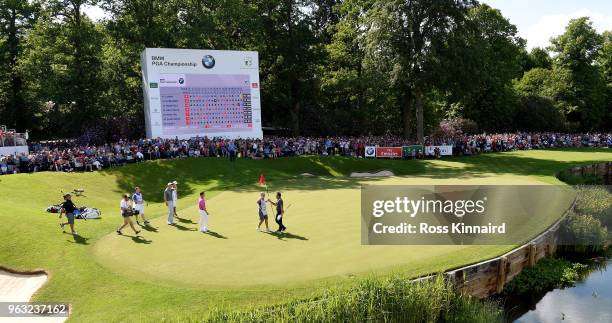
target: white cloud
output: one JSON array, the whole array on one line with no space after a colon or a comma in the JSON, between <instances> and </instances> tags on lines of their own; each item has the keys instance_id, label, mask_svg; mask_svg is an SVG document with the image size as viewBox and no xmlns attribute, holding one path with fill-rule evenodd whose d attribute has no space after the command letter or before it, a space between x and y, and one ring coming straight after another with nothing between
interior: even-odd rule
<instances>
[{"instance_id":1,"label":"white cloud","mask_svg":"<svg viewBox=\"0 0 612 323\"><path fill-rule=\"evenodd\" d=\"M521 36L527 39L527 45L528 49L535 47L547 47L550 43L550 38L562 34L570 20L572 19L586 16L590 18L593 23L593 27L599 32L603 32L605 30L612 30L612 16L608 16L594 12L588 9L582 9L569 14L545 15L541 17L534 25L532 25L525 31L520 32Z\"/></svg>"},{"instance_id":2,"label":"white cloud","mask_svg":"<svg viewBox=\"0 0 612 323\"><path fill-rule=\"evenodd\" d=\"M108 15L101 7L97 6L84 5L86 6L83 7L83 12L91 19L95 21L99 21L103 19L108 17Z\"/></svg>"}]
</instances>

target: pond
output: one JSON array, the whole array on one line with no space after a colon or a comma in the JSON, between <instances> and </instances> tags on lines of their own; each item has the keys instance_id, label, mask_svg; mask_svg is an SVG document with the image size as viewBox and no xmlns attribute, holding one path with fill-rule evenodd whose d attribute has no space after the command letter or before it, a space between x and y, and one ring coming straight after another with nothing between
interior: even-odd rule
<instances>
[{"instance_id":1,"label":"pond","mask_svg":"<svg viewBox=\"0 0 612 323\"><path fill-rule=\"evenodd\" d=\"M573 287L557 289L538 295L532 295L530 299L508 299L505 304L507 321L520 323L539 322L543 323L552 322L586 322L590 323L603 322L612 322L612 258L603 258L594 264L591 272Z\"/></svg>"}]
</instances>

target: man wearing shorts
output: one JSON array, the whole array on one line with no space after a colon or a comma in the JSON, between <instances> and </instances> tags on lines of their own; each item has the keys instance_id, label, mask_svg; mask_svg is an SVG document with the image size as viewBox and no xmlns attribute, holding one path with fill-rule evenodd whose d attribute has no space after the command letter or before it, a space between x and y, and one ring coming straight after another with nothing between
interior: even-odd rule
<instances>
[{"instance_id":1,"label":"man wearing shorts","mask_svg":"<svg viewBox=\"0 0 612 323\"><path fill-rule=\"evenodd\" d=\"M143 225L149 225L149 221L145 219L144 212L144 202L140 187L136 187L134 192L132 196L133 206L134 211L135 209L134 215L136 219L136 223L139 224L138 218L139 214L145 224Z\"/></svg>"},{"instance_id":2,"label":"man wearing shorts","mask_svg":"<svg viewBox=\"0 0 612 323\"><path fill-rule=\"evenodd\" d=\"M133 211L132 206L129 200L129 194L125 193L120 202L120 212L123 219L123 223L116 231L118 235L123 235L122 229L129 225L137 236L141 232L136 229L131 220L131 218Z\"/></svg>"},{"instance_id":3,"label":"man wearing shorts","mask_svg":"<svg viewBox=\"0 0 612 323\"><path fill-rule=\"evenodd\" d=\"M62 228L62 232L65 232L64 227L67 223L70 227L71 231L73 235L78 235L74 228L74 222L75 218L74 216L74 212L76 208L71 200L71 196L70 194L66 194L65 196L64 194L64 201L62 205L59 218L61 219L63 213L67 214L66 215L67 221L66 223L61 223L60 226L61 230Z\"/></svg>"},{"instance_id":4,"label":"man wearing shorts","mask_svg":"<svg viewBox=\"0 0 612 323\"><path fill-rule=\"evenodd\" d=\"M257 200L259 217L259 223L256 231L260 231L261 224L265 222L266 228L266 232L270 232L270 230L268 224L268 218L267 207L265 198L265 194L266 193L262 192L260 194L260 198Z\"/></svg>"},{"instance_id":5,"label":"man wearing shorts","mask_svg":"<svg viewBox=\"0 0 612 323\"><path fill-rule=\"evenodd\" d=\"M173 185L172 183L168 183L166 188L163 194L165 203L168 209L168 213L167 222L168 225L173 225L174 223L174 212Z\"/></svg>"}]
</instances>

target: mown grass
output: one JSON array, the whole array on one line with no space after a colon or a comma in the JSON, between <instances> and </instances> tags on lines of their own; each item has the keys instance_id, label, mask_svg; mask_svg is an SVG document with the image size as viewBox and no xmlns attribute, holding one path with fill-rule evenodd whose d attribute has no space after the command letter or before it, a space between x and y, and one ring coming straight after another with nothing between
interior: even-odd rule
<instances>
[{"instance_id":1,"label":"mown grass","mask_svg":"<svg viewBox=\"0 0 612 323\"><path fill-rule=\"evenodd\" d=\"M161 191L165 183L172 179L179 180L180 207L191 206L199 190L207 190L211 204L218 193L253 187L262 172L271 184L281 181L287 186L282 189L317 190L359 187L360 181L343 177L353 171L367 171L390 169L396 174L413 178L454 179L485 178L503 175L524 177L549 183L560 183L553 175L559 171L575 165L612 160L612 154L607 150L556 150L501 153L470 157L422 161L360 160L336 157L306 157L262 161L240 160L235 163L220 159L186 159L157 161L93 173L51 173L23 174L0 177L0 264L16 269L27 270L44 267L50 274L49 282L33 297L38 301L66 301L74 305L70 321L81 322L148 321L174 321L207 316L211 308L230 307L234 310L248 309L252 306L276 304L320 296L322 291L334 286L343 289L356 286L356 280L340 274L322 282L304 282L286 287L276 284L251 288L198 288L189 286L161 284L156 280L145 277L138 279L110 269L96 260L92 253L93 246L103 237L113 232L120 220L117 211L120 193L129 192L135 184L141 186L149 203L147 210L148 216L160 216L164 214ZM87 197L76 198L77 203L102 208L104 219L96 221L77 222L78 237L60 233L56 216L45 214L44 208L60 200L60 190L70 190L74 188L85 188ZM402 267L405 278L421 273L434 272L458 265L449 263L439 257L431 257L431 263L424 263L418 268L411 268L409 263ZM474 247L467 258L477 259L501 253L506 249L484 251ZM145 242L135 237L133 242L144 248L156 248L152 232L145 232ZM170 263L176 276L181 276L182 263ZM317 175L318 179L305 180L298 175L307 172ZM311 264L318 270L329 270L325 264Z\"/></svg>"}]
</instances>

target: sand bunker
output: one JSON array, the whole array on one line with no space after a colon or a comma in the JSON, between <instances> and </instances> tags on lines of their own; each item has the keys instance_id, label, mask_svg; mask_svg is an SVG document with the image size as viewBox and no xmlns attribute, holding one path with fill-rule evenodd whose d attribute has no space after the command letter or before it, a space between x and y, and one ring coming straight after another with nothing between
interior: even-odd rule
<instances>
[{"instance_id":1,"label":"sand bunker","mask_svg":"<svg viewBox=\"0 0 612 323\"><path fill-rule=\"evenodd\" d=\"M383 177L394 176L394 173L388 170L381 170L383 171L373 172L352 172L349 177Z\"/></svg>"},{"instance_id":2,"label":"sand bunker","mask_svg":"<svg viewBox=\"0 0 612 323\"><path fill-rule=\"evenodd\" d=\"M0 302L28 302L32 296L47 280L47 276L45 273L25 274L19 274L0 269ZM27 317L11 318L5 317L0 319L0 323L7 322L13 322L17 323L24 322L35 322L56 323L63 322L67 319L64 317Z\"/></svg>"},{"instance_id":3,"label":"sand bunker","mask_svg":"<svg viewBox=\"0 0 612 323\"><path fill-rule=\"evenodd\" d=\"M299 175L304 176L310 177L315 175L312 175L314 174L309 173L303 173Z\"/></svg>"}]
</instances>

